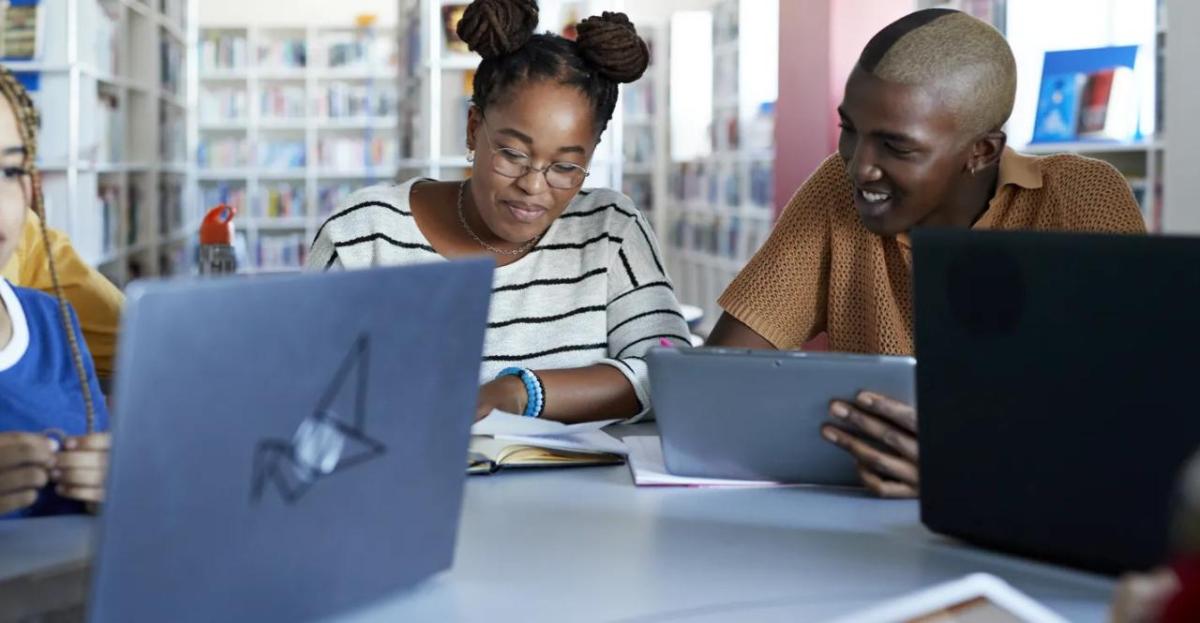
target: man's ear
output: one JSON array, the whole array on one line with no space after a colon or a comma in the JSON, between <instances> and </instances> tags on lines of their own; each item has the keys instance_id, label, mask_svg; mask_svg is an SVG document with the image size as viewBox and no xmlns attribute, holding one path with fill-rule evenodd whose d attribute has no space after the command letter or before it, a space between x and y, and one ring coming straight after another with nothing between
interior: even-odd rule
<instances>
[{"instance_id":1,"label":"man's ear","mask_svg":"<svg viewBox=\"0 0 1200 623\"><path fill-rule=\"evenodd\" d=\"M469 151L474 151L477 149L476 144L476 138L477 132L483 124L483 115L481 110L477 107L473 105L468 109L467 130L467 144L466 146Z\"/></svg>"},{"instance_id":2,"label":"man's ear","mask_svg":"<svg viewBox=\"0 0 1200 623\"><path fill-rule=\"evenodd\" d=\"M968 162L968 168L972 171L981 171L994 166L998 166L1007 142L1006 133L998 129L989 132L978 138L973 145L971 155Z\"/></svg>"}]
</instances>

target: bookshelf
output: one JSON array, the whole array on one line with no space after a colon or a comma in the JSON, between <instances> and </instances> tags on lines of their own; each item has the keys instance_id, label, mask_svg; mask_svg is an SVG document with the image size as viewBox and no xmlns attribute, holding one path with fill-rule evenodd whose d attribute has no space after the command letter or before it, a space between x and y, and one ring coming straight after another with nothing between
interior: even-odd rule
<instances>
[{"instance_id":1,"label":"bookshelf","mask_svg":"<svg viewBox=\"0 0 1200 623\"><path fill-rule=\"evenodd\" d=\"M619 117L619 141L622 146L621 173L621 189L645 215L660 237L666 229L666 210L658 208L667 204L669 176L669 111L667 105L669 90L669 69L665 28L639 24L639 32L649 45L651 52L651 63L641 80L622 87Z\"/></svg>"},{"instance_id":2,"label":"bookshelf","mask_svg":"<svg viewBox=\"0 0 1200 623\"><path fill-rule=\"evenodd\" d=\"M1037 155L1073 153L1108 161L1125 175L1138 201L1149 230L1160 233L1166 230L1164 208L1165 185L1164 166L1168 144L1164 122L1165 53L1167 22L1164 0L1065 0L1049 4L1028 0L923 0L921 7L946 6L963 10L991 23L1007 35L1018 64L1018 89L1016 106L1007 128L1010 145L1019 152ZM1134 71L1139 82L1136 90L1140 138L1123 141L1082 141L1055 143L1031 143L1041 84L1043 57L1047 51L1093 48L1112 45L1139 45L1139 52ZM1068 21L1075 26L1066 30L1057 25Z\"/></svg>"},{"instance_id":3,"label":"bookshelf","mask_svg":"<svg viewBox=\"0 0 1200 623\"><path fill-rule=\"evenodd\" d=\"M681 302L704 309L704 320L697 331L705 335L720 315L717 298L768 237L774 220L774 107L778 84L778 4L772 0L722 0L713 7L711 45L698 47L711 49L712 82L708 156L671 162L669 199L663 217L666 261Z\"/></svg>"},{"instance_id":4,"label":"bookshelf","mask_svg":"<svg viewBox=\"0 0 1200 623\"><path fill-rule=\"evenodd\" d=\"M223 202L237 207L239 264L245 272L273 272L298 270L320 223L341 198L358 188L393 178L398 152L396 129L398 122L397 54L395 28L389 26L347 27L320 25L275 26L207 25L199 31L198 112L195 128L198 140L195 156L197 205L204 209ZM203 209L190 215L198 222Z\"/></svg>"},{"instance_id":5,"label":"bookshelf","mask_svg":"<svg viewBox=\"0 0 1200 623\"><path fill-rule=\"evenodd\" d=\"M469 108L473 74L481 59L478 55L468 52L453 33L457 18L469 3L464 0L400 0L400 23L405 25L399 33L400 61L399 162L397 175L399 179L421 176L439 179L465 179L469 171L466 155L466 120ZM539 0L539 31L563 32L564 26L605 10L621 10L621 0ZM593 156L587 186L621 188L621 111L619 106L615 117Z\"/></svg>"},{"instance_id":6,"label":"bookshelf","mask_svg":"<svg viewBox=\"0 0 1200 623\"><path fill-rule=\"evenodd\" d=\"M195 22L195 4L189 0L44 0L38 4L42 26L33 59L0 61L17 74L29 89L43 116L39 161L43 173L49 224L68 233L82 258L121 286L133 278L172 272L174 257L166 241L181 222L189 181L187 120L192 116L187 92L189 36Z\"/></svg>"}]
</instances>

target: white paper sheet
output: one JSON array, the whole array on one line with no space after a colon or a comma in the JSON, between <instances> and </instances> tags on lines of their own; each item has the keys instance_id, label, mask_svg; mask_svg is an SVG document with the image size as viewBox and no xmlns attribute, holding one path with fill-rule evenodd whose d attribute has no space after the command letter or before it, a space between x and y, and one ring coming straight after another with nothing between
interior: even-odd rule
<instances>
[{"instance_id":1,"label":"white paper sheet","mask_svg":"<svg viewBox=\"0 0 1200 623\"><path fill-rule=\"evenodd\" d=\"M471 431L472 435L485 435L496 436L503 435L536 436L552 435L557 436L598 431L606 426L621 421L617 419L569 425L554 421L515 415L499 411L492 411L488 416L474 424Z\"/></svg>"},{"instance_id":2,"label":"white paper sheet","mask_svg":"<svg viewBox=\"0 0 1200 623\"><path fill-rule=\"evenodd\" d=\"M779 482L717 479L680 476L669 473L666 468L659 436L631 436L623 438L624 443L628 449L628 462L636 486L728 487L757 488L790 486Z\"/></svg>"},{"instance_id":3,"label":"white paper sheet","mask_svg":"<svg viewBox=\"0 0 1200 623\"><path fill-rule=\"evenodd\" d=\"M602 431L594 430L562 435L495 435L496 440L512 444L528 445L550 449L588 453L608 453L626 456L629 452L627 446L619 440Z\"/></svg>"}]
</instances>

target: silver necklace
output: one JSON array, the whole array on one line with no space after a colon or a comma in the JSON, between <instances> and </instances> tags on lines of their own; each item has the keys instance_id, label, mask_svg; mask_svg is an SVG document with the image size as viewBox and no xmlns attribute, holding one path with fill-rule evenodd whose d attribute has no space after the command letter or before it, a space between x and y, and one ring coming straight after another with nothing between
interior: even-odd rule
<instances>
[{"instance_id":1,"label":"silver necklace","mask_svg":"<svg viewBox=\"0 0 1200 623\"><path fill-rule=\"evenodd\" d=\"M515 256L523 254L527 252L541 239L541 235L535 237L514 250L506 250L498 248L486 242L472 230L465 217L464 204L464 198L467 181L460 183L457 205L458 217L461 224L465 230L480 246L493 253L508 256Z\"/></svg>"}]
</instances>

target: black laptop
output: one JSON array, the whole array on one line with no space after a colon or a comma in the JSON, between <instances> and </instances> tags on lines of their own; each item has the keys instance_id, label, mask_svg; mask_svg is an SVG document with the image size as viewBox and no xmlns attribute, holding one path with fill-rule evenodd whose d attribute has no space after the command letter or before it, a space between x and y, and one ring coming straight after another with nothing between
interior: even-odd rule
<instances>
[{"instance_id":1,"label":"black laptop","mask_svg":"<svg viewBox=\"0 0 1200 623\"><path fill-rule=\"evenodd\" d=\"M1165 561L1172 500L1181 467L1200 445L1200 238L927 230L914 232L914 276L922 520L931 530L1022 555L1108 573L1147 568Z\"/></svg>"}]
</instances>

